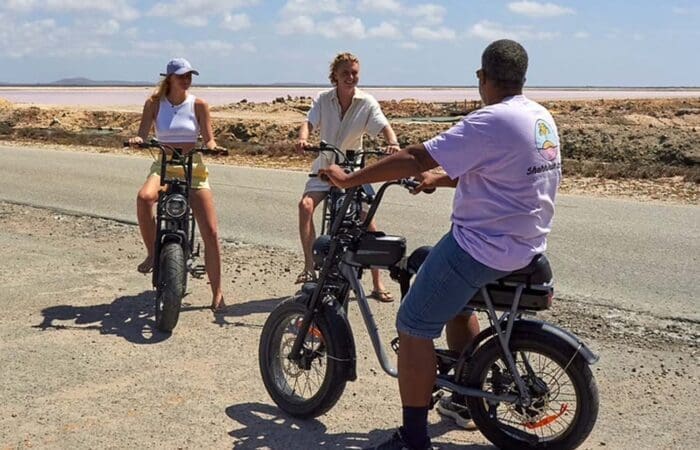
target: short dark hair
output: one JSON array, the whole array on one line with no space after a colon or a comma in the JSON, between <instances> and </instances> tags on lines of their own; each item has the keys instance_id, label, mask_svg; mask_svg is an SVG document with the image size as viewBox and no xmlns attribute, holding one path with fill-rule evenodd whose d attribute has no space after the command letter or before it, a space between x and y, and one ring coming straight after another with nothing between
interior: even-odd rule
<instances>
[{"instance_id":1,"label":"short dark hair","mask_svg":"<svg viewBox=\"0 0 700 450\"><path fill-rule=\"evenodd\" d=\"M525 84L526 75L528 64L528 56L526 50L517 42L507 39L502 39L492 43L486 48L482 54L482 69L485 73L487 77L495 81L505 87L520 88Z\"/></svg>"}]
</instances>

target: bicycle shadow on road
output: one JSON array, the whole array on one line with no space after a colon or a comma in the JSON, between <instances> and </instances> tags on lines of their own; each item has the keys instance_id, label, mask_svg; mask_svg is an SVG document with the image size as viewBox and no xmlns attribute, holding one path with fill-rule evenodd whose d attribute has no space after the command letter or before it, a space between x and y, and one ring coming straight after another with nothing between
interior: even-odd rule
<instances>
[{"instance_id":1,"label":"bicycle shadow on road","mask_svg":"<svg viewBox=\"0 0 700 450\"><path fill-rule=\"evenodd\" d=\"M79 330L96 330L105 335L114 335L122 337L130 342L138 344L153 344L161 342L169 338L170 334L161 332L156 329L154 317L154 291L150 290L136 295L118 297L110 304L83 306L60 305L42 309L43 321L39 324L32 327L44 330L51 329L60 330L64 329ZM73 323L65 324L64 321Z\"/></svg>"},{"instance_id":2,"label":"bicycle shadow on road","mask_svg":"<svg viewBox=\"0 0 700 450\"><path fill-rule=\"evenodd\" d=\"M286 450L293 448L326 449L359 449L378 444L391 437L395 430L373 430L366 433L358 433L352 432L331 434L327 433L327 428L323 423L316 419L303 420L291 417L274 406L260 403L245 403L231 406L226 409L227 416L240 424L243 428L232 431L228 434L235 439L232 449L248 450L264 448ZM440 423L436 425L431 426L429 431L433 438L434 443L439 445L440 450L455 450L459 449L474 450L494 450L493 446L480 444L460 445L440 442L435 436L439 436L455 428Z\"/></svg>"}]
</instances>

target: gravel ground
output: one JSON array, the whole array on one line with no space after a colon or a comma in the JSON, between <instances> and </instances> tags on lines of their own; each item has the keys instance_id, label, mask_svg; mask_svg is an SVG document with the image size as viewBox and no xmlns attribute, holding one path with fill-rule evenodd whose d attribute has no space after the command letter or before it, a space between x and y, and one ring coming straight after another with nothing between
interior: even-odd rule
<instances>
[{"instance_id":1,"label":"gravel ground","mask_svg":"<svg viewBox=\"0 0 700 450\"><path fill-rule=\"evenodd\" d=\"M223 246L223 277L227 302L232 305L225 314L215 316L207 309L210 294L205 280L192 280L178 327L170 337L154 331L150 279L134 271L143 254L137 228L132 225L0 202L0 243L6 254L0 273L2 285L0 327L0 448L119 448L132 447L181 448L300 449L361 447L387 437L401 416L396 382L380 370L356 307L350 310L358 347L358 382L349 383L341 400L329 413L315 420L302 421L286 416L271 402L260 380L257 361L258 336L268 313L294 290L293 279L301 262L298 253L228 241ZM582 448L645 449L691 448L700 438L697 414L700 374L698 351L700 324L686 320L658 317L631 310L612 309L587 299L559 297L544 318L581 336L602 358L593 369L599 386L601 402L598 424ZM462 432L432 411L430 432L441 449L491 449L479 432ZM391 338L397 304L372 304L384 338ZM388 281L396 296L399 287Z\"/></svg>"}]
</instances>

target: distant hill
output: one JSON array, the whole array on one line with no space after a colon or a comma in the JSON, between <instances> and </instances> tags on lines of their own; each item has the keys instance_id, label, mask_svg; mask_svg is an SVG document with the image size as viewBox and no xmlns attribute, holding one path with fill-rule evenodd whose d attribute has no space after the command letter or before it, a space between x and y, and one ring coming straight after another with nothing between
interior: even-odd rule
<instances>
[{"instance_id":1,"label":"distant hill","mask_svg":"<svg viewBox=\"0 0 700 450\"><path fill-rule=\"evenodd\" d=\"M46 85L57 86L140 86L153 84L152 82L136 81L106 80L93 80L82 77L76 77L72 78L66 78L48 83Z\"/></svg>"},{"instance_id":2,"label":"distant hill","mask_svg":"<svg viewBox=\"0 0 700 450\"><path fill-rule=\"evenodd\" d=\"M93 80L82 77L75 77L73 78L67 78L45 83L18 83L0 82L0 86L66 86L71 87L108 86L152 86L154 82L138 81L104 80Z\"/></svg>"}]
</instances>

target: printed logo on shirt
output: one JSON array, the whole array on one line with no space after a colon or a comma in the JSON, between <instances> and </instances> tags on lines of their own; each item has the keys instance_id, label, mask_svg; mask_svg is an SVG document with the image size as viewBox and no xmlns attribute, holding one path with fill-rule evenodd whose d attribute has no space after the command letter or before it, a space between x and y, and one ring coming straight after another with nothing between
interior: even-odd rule
<instances>
[{"instance_id":1,"label":"printed logo on shirt","mask_svg":"<svg viewBox=\"0 0 700 450\"><path fill-rule=\"evenodd\" d=\"M559 153L559 139L552 126L542 119L537 119L535 126L535 136L536 146L539 153L546 161L554 161L557 157Z\"/></svg>"}]
</instances>

